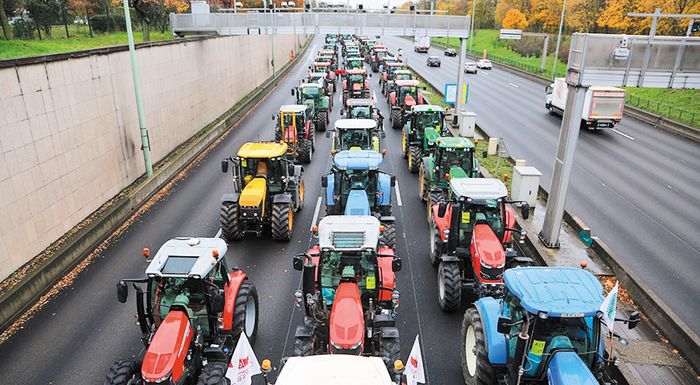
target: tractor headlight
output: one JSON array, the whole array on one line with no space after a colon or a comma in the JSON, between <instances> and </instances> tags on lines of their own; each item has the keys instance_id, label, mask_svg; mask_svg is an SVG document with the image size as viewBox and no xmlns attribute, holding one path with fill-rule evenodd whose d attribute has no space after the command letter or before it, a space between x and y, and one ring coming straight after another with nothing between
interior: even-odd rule
<instances>
[{"instance_id":1,"label":"tractor headlight","mask_svg":"<svg viewBox=\"0 0 700 385\"><path fill-rule=\"evenodd\" d=\"M167 375L161 378L157 379L154 381L153 382L157 383L161 383L170 380L171 376L170 374Z\"/></svg>"}]
</instances>

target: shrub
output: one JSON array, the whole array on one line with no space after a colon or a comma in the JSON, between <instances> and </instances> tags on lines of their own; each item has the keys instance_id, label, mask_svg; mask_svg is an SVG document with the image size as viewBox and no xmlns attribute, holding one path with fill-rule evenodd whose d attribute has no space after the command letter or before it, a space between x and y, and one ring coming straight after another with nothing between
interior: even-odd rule
<instances>
[{"instance_id":1,"label":"shrub","mask_svg":"<svg viewBox=\"0 0 700 385\"><path fill-rule=\"evenodd\" d=\"M35 35L35 27L34 23L28 20L20 19L14 22L13 30L14 38L18 39L29 40L34 39Z\"/></svg>"},{"instance_id":2,"label":"shrub","mask_svg":"<svg viewBox=\"0 0 700 385\"><path fill-rule=\"evenodd\" d=\"M97 33L113 32L118 31L125 31L125 19L123 15L112 15L99 14L90 17L90 21L93 31ZM133 23L133 17L132 20Z\"/></svg>"}]
</instances>

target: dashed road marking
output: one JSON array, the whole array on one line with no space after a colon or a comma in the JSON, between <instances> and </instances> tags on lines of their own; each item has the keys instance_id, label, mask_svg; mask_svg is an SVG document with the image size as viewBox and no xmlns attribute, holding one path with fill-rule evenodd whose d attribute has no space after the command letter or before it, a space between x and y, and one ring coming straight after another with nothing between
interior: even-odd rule
<instances>
[{"instance_id":1,"label":"dashed road marking","mask_svg":"<svg viewBox=\"0 0 700 385\"><path fill-rule=\"evenodd\" d=\"M322 200L322 199L320 195L317 200L317 201L310 230L312 229L315 224L316 226L317 221L321 206Z\"/></svg>"},{"instance_id":2,"label":"dashed road marking","mask_svg":"<svg viewBox=\"0 0 700 385\"><path fill-rule=\"evenodd\" d=\"M628 135L622 132L621 132L614 128L611 128L611 131L626 138L634 141L635 139L635 138Z\"/></svg>"},{"instance_id":3,"label":"dashed road marking","mask_svg":"<svg viewBox=\"0 0 700 385\"><path fill-rule=\"evenodd\" d=\"M395 189L397 200L397 204L400 208L402 206L402 202L398 181L395 185Z\"/></svg>"},{"instance_id":4,"label":"dashed road marking","mask_svg":"<svg viewBox=\"0 0 700 385\"><path fill-rule=\"evenodd\" d=\"M674 188L670 185L668 185L666 186L670 189L672 189Z\"/></svg>"},{"instance_id":5,"label":"dashed road marking","mask_svg":"<svg viewBox=\"0 0 700 385\"><path fill-rule=\"evenodd\" d=\"M509 82L508 84L513 87L518 88L519 88L519 86L513 83Z\"/></svg>"}]
</instances>

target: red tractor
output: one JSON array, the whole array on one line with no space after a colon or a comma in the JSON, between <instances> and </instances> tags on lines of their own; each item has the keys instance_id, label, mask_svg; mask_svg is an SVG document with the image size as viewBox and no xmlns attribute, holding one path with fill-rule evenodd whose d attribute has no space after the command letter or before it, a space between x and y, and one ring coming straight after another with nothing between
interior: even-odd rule
<instances>
[{"instance_id":1,"label":"red tractor","mask_svg":"<svg viewBox=\"0 0 700 385\"><path fill-rule=\"evenodd\" d=\"M295 256L293 265L296 270L302 271L302 289L295 293L296 305L305 309L304 325L297 327L295 335L295 356L304 356L320 354L339 354L380 356L391 371L395 360L399 359L399 337L396 321L399 293L396 289L395 275L401 268L401 261L390 247L380 246L381 228L378 218L370 216L333 216L325 216L319 223L317 231L319 243L306 253Z\"/></svg>"},{"instance_id":2,"label":"red tractor","mask_svg":"<svg viewBox=\"0 0 700 385\"><path fill-rule=\"evenodd\" d=\"M387 48L383 46L378 45L373 47L370 53L370 60L369 62L372 72L378 72L380 64L382 64L385 57L390 55Z\"/></svg>"},{"instance_id":3,"label":"red tractor","mask_svg":"<svg viewBox=\"0 0 700 385\"><path fill-rule=\"evenodd\" d=\"M348 99L352 98L357 99L368 98L370 97L369 82L367 77L368 75L365 69L352 69L345 71L344 79L342 83L343 95L343 104L346 105Z\"/></svg>"},{"instance_id":4,"label":"red tractor","mask_svg":"<svg viewBox=\"0 0 700 385\"><path fill-rule=\"evenodd\" d=\"M522 217L527 219L529 215L528 203L508 201L506 186L497 178L455 178L450 180L449 203L442 201L433 205L432 210L433 218L431 232L431 262L438 267L438 297L440 306L443 311L454 311L460 307L462 300L462 289L468 289L479 298L490 296L497 297L503 294L503 274L506 268L529 264L533 261L529 257L519 256L513 245L513 232L519 236L520 242L524 242L525 232L515 229L515 216L509 203L520 203Z\"/></svg>"},{"instance_id":5,"label":"red tractor","mask_svg":"<svg viewBox=\"0 0 700 385\"><path fill-rule=\"evenodd\" d=\"M170 240L163 245L151 261L148 249L144 249L144 255L150 263L146 269L144 278L122 280L117 283L118 301L125 304L128 294L128 284L132 285L136 293L137 320L141 330L145 350L136 359L120 360L114 363L106 377L105 385L160 384L221 384L241 332L253 343L257 332L258 322L258 298L256 289L244 272L235 268L229 271L224 255L227 250L226 242L219 238L193 238L181 237Z\"/></svg>"},{"instance_id":6,"label":"red tractor","mask_svg":"<svg viewBox=\"0 0 700 385\"><path fill-rule=\"evenodd\" d=\"M394 90L389 94L389 98L391 109L390 120L394 129L400 129L404 126L407 113L409 112L412 106L425 104L425 100L419 88L419 80L396 80L394 83Z\"/></svg>"},{"instance_id":7,"label":"red tractor","mask_svg":"<svg viewBox=\"0 0 700 385\"><path fill-rule=\"evenodd\" d=\"M314 73L324 73L326 76L326 81L333 86L332 87L333 92L336 92L336 74L332 67L330 62L315 62L309 66L309 74Z\"/></svg>"},{"instance_id":8,"label":"red tractor","mask_svg":"<svg viewBox=\"0 0 700 385\"><path fill-rule=\"evenodd\" d=\"M405 70L407 69L406 65L402 62L386 62L385 65L384 72L380 76L379 80L382 92L385 93L388 80L389 81L393 81L395 72L399 70Z\"/></svg>"}]
</instances>

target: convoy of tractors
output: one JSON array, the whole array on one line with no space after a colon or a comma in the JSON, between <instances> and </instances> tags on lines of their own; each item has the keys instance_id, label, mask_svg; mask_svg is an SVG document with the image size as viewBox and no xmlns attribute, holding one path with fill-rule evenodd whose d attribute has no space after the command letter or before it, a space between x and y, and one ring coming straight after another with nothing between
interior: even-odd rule
<instances>
[{"instance_id":1,"label":"convoy of tractors","mask_svg":"<svg viewBox=\"0 0 700 385\"><path fill-rule=\"evenodd\" d=\"M397 255L397 231L392 209L392 195L397 178L381 169L386 152L383 116L377 106L376 93L385 96L390 108L390 127L401 130L401 151L425 204L431 247L424 252L436 269L439 307L447 313L466 308L461 333L462 370L465 384L612 384L607 368L617 361L605 349L604 319L599 309L604 299L601 283L586 269L530 266L535 262L517 251L527 234L517 227L515 206L524 220L529 214L528 203L509 200L507 187L500 179L480 177L480 168L471 139L453 136L447 127L444 108L429 104L408 66L375 39L351 35L326 35L322 51L318 51L306 77L291 91L295 104L282 105L274 117L273 142L247 142L221 162L221 171L231 177L232 188L220 198L221 238L178 237L166 242L153 257L147 248L142 252L148 263L143 277L118 281L118 302L126 302L130 285L135 293L137 317L145 349L135 358L115 361L104 384L229 384L226 375L238 340L243 335L253 344L258 331L259 301L256 289L244 271L228 266L225 256L228 246L245 237L260 237L268 232L275 241L290 241L295 227L295 216L304 206L303 164L313 162L319 130L331 141L331 168L320 179L326 215L313 227L314 247L292 258L292 267L301 273L300 289L293 293L294 302L304 313L303 322L295 327L294 357L285 358L276 384L405 384L405 375L399 341L399 307L402 259ZM330 121L334 93L342 102L340 120ZM633 329L640 320L636 312L621 320ZM378 73L380 89L370 90L371 74ZM270 365L263 365L266 382Z\"/></svg>"}]
</instances>

